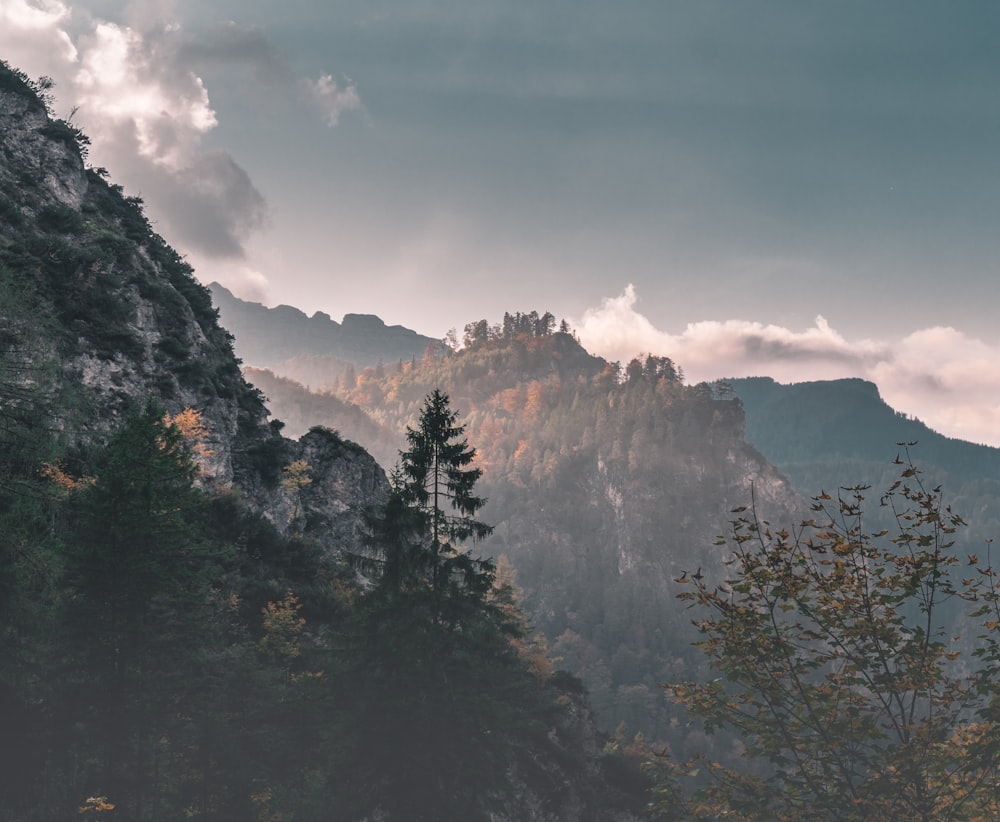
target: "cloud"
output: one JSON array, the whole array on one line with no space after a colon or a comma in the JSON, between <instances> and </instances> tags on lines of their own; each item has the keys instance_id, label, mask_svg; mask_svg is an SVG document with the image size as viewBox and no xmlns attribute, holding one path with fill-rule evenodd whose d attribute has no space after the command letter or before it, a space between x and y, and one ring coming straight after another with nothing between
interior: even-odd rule
<instances>
[{"instance_id":1,"label":"cloud","mask_svg":"<svg viewBox=\"0 0 1000 822\"><path fill-rule=\"evenodd\" d=\"M71 65L77 58L77 51L70 37L62 27L69 21L71 14L69 7L56 0L0 0L0 46L3 58L11 65L36 76L57 74L62 66Z\"/></svg>"},{"instance_id":2,"label":"cloud","mask_svg":"<svg viewBox=\"0 0 1000 822\"><path fill-rule=\"evenodd\" d=\"M583 346L609 359L625 362L642 351L670 357L684 370L688 383L731 377L768 376L785 383L861 376L876 383L884 399L897 410L917 417L941 433L971 441L1000 446L1000 374L994 366L1000 358L1000 347L968 336L950 327L933 327L915 331L900 339L870 340L847 340L818 315L813 326L801 331L737 319L691 323L679 335L663 331L637 310L638 296L631 284L619 296L604 299L599 307L587 310L575 325Z\"/></svg>"},{"instance_id":3,"label":"cloud","mask_svg":"<svg viewBox=\"0 0 1000 822\"><path fill-rule=\"evenodd\" d=\"M262 84L283 90L293 87L295 83L293 72L268 40L263 29L256 26L244 26L230 20L218 22L209 26L206 30L193 35L187 35L180 49L180 56L191 63L239 66L251 73L257 92Z\"/></svg>"},{"instance_id":4,"label":"cloud","mask_svg":"<svg viewBox=\"0 0 1000 822\"><path fill-rule=\"evenodd\" d=\"M130 25L89 18L57 0L0 0L0 52L11 64L32 74L54 76L60 113L74 109L74 122L91 137L90 158L94 165L107 167L116 182L145 199L147 212L158 231L181 250L210 260L245 259L248 238L267 224L267 202L248 173L229 153L204 147L205 136L219 125L205 83L192 67L224 63L250 72L258 85L269 85L283 96L297 89L332 127L344 112L363 107L359 93L352 82L340 87L328 73L315 80L298 80L259 29L225 21L190 35L160 7L133 9Z\"/></svg>"},{"instance_id":5,"label":"cloud","mask_svg":"<svg viewBox=\"0 0 1000 822\"><path fill-rule=\"evenodd\" d=\"M267 278L258 270L244 263L236 262L209 263L205 270L210 272L210 276L206 277L204 281L215 281L223 285L235 295L243 299L269 305L273 304L270 284Z\"/></svg>"},{"instance_id":6,"label":"cloud","mask_svg":"<svg viewBox=\"0 0 1000 822\"><path fill-rule=\"evenodd\" d=\"M109 167L113 176L130 188L147 192L148 209L159 230L181 247L212 257L245 257L244 243L251 233L266 223L266 200L253 184L248 174L228 152L203 149L203 137L219 123L203 81L190 68L184 56L185 36L178 25L158 23L145 32L101 21L80 42L81 59L73 81L83 127L92 138L92 160Z\"/></svg>"},{"instance_id":7,"label":"cloud","mask_svg":"<svg viewBox=\"0 0 1000 822\"><path fill-rule=\"evenodd\" d=\"M341 88L330 74L323 74L317 80L305 79L302 83L308 96L319 110L330 127L334 127L338 125L341 115L346 111L362 109L362 102L355 85L349 82L345 87Z\"/></svg>"},{"instance_id":8,"label":"cloud","mask_svg":"<svg viewBox=\"0 0 1000 822\"><path fill-rule=\"evenodd\" d=\"M111 23L97 23L92 34L84 39L79 68L74 79L77 102L93 129L92 137L103 142L115 141L117 135L127 132L142 158L173 170L183 170L195 159L202 136L218 124L201 79L178 64L176 57L177 44L171 41L176 30L164 29L144 35L132 29Z\"/></svg>"},{"instance_id":9,"label":"cloud","mask_svg":"<svg viewBox=\"0 0 1000 822\"><path fill-rule=\"evenodd\" d=\"M209 258L227 258L242 259L246 256L242 242L252 231L265 225L267 217L266 201L253 184L245 170L224 151L206 151L193 156L183 167L165 173L156 169L147 170L146 178L157 191L157 204L169 217L169 236L176 234L184 237L187 244Z\"/></svg>"},{"instance_id":10,"label":"cloud","mask_svg":"<svg viewBox=\"0 0 1000 822\"><path fill-rule=\"evenodd\" d=\"M605 298L599 308L587 310L577 324L578 333L586 346L610 359L626 361L642 351L668 355L681 364L690 380L697 381L764 373L779 378L775 372L801 373L803 368L822 371L822 378L846 376L891 356L884 345L870 341L849 343L819 315L813 327L797 333L782 327L741 320L707 321L689 324L681 334L672 334L659 330L643 315L636 310L638 298L634 287L630 283L619 297Z\"/></svg>"},{"instance_id":11,"label":"cloud","mask_svg":"<svg viewBox=\"0 0 1000 822\"><path fill-rule=\"evenodd\" d=\"M108 168L115 182L144 197L148 214L160 232L180 249L218 258L244 258L246 238L265 223L267 204L247 173L229 153L204 150L203 139L219 122L202 79L192 71L185 50L188 39L179 24L163 22L161 15L151 16L144 29L73 15L67 6L53 0L0 0L0 50L17 66L26 39L35 55L23 68L30 72L54 75L59 111L74 106L74 120L91 138L90 161Z\"/></svg>"}]
</instances>

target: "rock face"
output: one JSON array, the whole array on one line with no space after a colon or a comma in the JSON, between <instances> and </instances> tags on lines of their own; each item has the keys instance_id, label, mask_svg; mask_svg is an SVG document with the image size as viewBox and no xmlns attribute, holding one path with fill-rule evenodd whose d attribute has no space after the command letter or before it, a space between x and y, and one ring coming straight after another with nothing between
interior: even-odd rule
<instances>
[{"instance_id":1,"label":"rock face","mask_svg":"<svg viewBox=\"0 0 1000 822\"><path fill-rule=\"evenodd\" d=\"M284 439L268 421L262 395L244 381L232 348L232 336L220 326L209 292L194 279L190 267L153 230L141 211L141 203L104 179L104 171L84 167L86 139L69 124L51 119L31 85L15 72L0 65L0 287L0 312L6 327L27 327L31 339L5 340L6 354L15 346L51 379L51 419L69 447L103 442L129 407L152 401L174 415L187 408L198 410L206 430L205 484L239 490L250 507L264 514L282 529L315 530L315 537L332 551L352 542L359 508L380 499L387 487L382 471L364 451L328 435L313 434L299 443ZM297 503L282 480L282 467L298 460L309 462L312 482L297 516L288 515Z\"/></svg>"}]
</instances>

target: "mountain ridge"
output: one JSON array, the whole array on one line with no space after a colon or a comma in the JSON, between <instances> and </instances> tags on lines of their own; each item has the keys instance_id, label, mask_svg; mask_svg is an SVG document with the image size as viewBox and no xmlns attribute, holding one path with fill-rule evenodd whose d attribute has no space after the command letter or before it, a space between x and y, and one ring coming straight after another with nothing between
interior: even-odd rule
<instances>
[{"instance_id":1,"label":"mountain ridge","mask_svg":"<svg viewBox=\"0 0 1000 822\"><path fill-rule=\"evenodd\" d=\"M714 545L735 507L749 503L752 493L769 516L789 517L807 507L762 455L743 440L743 410L738 400L724 398L709 385L684 386L671 360L661 357L638 358L624 368L588 353L573 336L530 321L538 312L509 315L506 324L471 323L466 348L387 368L369 367L321 395L274 380L268 382L272 412L300 414L306 403L331 428L353 425L351 405L364 409L386 439L365 446L388 453L401 448L419 402L430 388L441 388L460 412L483 475L484 517L497 528L482 550L507 557L516 571L528 615L569 670L583 678L605 731L622 723L666 744L683 746L672 724L677 718L658 687L677 664L696 664L689 645L695 638L676 603L673 579L698 568L722 580L725 558Z\"/></svg>"},{"instance_id":2,"label":"mountain ridge","mask_svg":"<svg viewBox=\"0 0 1000 822\"><path fill-rule=\"evenodd\" d=\"M325 374L328 380L335 381L348 369L412 359L443 349L443 342L399 325L386 325L377 315L346 313L339 324L324 312L317 311L310 316L294 306L282 305L270 308L258 303L241 299L219 283L213 282L208 286L223 323L234 335L236 355L252 366L280 369L284 373L303 378L310 358L318 359L323 371L313 369L313 374ZM303 360L297 366L295 360Z\"/></svg>"}]
</instances>

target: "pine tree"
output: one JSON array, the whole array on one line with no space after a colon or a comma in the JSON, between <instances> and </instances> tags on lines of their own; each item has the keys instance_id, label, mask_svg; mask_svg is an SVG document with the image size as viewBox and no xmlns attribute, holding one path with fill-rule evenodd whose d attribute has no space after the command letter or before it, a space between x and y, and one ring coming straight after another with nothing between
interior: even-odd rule
<instances>
[{"instance_id":1,"label":"pine tree","mask_svg":"<svg viewBox=\"0 0 1000 822\"><path fill-rule=\"evenodd\" d=\"M348 819L378 811L395 820L485 819L489 800L503 794L504 759L511 737L530 720L540 698L536 682L511 641L524 631L524 619L491 594L497 569L491 560L477 559L459 549L463 540L484 538L492 529L474 518L485 501L474 493L481 469L470 467L475 458L445 394L436 390L426 398L418 427L407 431L409 450L402 452L389 501L367 517L369 556L354 559L357 568L375 577L375 587L359 604L349 674L339 679L346 690L335 699L345 710L347 749L341 769L345 792L349 797Z\"/></svg>"},{"instance_id":2,"label":"pine tree","mask_svg":"<svg viewBox=\"0 0 1000 822\"><path fill-rule=\"evenodd\" d=\"M129 414L102 454L94 482L70 499L76 511L75 534L66 561L67 596L64 601L64 636L74 673L66 675L65 702L71 720L87 726L86 750L99 753L82 771L80 788L89 792L99 787L136 819L144 818L163 796L162 770L156 758L192 689L192 660L202 640L206 584L204 573L206 557L200 549L195 518L204 498L193 485L198 469L186 452L182 432L165 421L162 410L150 405Z\"/></svg>"},{"instance_id":3,"label":"pine tree","mask_svg":"<svg viewBox=\"0 0 1000 822\"><path fill-rule=\"evenodd\" d=\"M475 495L474 488L482 473L481 469L469 467L477 454L463 436L466 427L457 424L457 412L451 411L448 395L436 388L425 400L417 429L407 428L408 451L402 452L399 491L403 499L426 517L431 588L438 591L456 571L468 585L485 593L492 581L494 569L491 562L472 559L456 550L456 544L470 539L474 541L488 537L493 528L473 518L487 500Z\"/></svg>"}]
</instances>

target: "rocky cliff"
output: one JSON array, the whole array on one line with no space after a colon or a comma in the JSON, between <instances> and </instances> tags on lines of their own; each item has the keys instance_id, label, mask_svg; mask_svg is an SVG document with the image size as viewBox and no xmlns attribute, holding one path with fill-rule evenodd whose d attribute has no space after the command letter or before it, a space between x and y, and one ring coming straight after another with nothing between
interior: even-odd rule
<instances>
[{"instance_id":1,"label":"rocky cliff","mask_svg":"<svg viewBox=\"0 0 1000 822\"><path fill-rule=\"evenodd\" d=\"M106 171L85 166L86 138L69 123L51 118L29 81L5 67L0 67L0 283L3 294L0 309L5 329L20 329L4 338L3 360L30 360L32 372L46 374L50 424L59 431L66 448L102 442L118 426L126 409L152 400L171 415L191 407L199 412L206 430L202 481L220 489L238 489L247 504L283 528L310 532L331 551L351 542L358 509L381 498L386 488L383 472L363 450L341 442L334 448L328 435L313 434L298 442L283 438L269 423L262 395L242 378L229 333L221 327L208 290L195 281L191 268L152 229L137 200L106 180ZM282 479L282 467L298 460L308 461L313 475L309 493L296 500Z\"/></svg>"}]
</instances>

